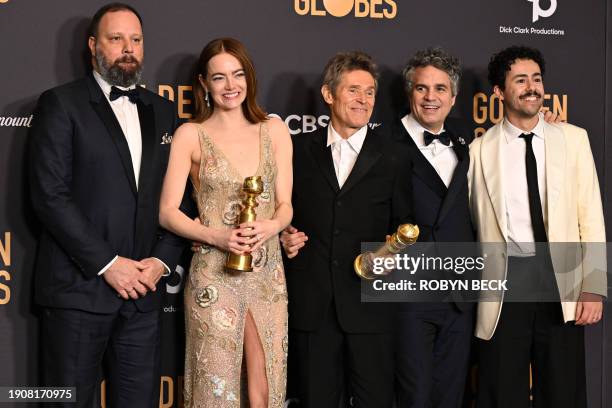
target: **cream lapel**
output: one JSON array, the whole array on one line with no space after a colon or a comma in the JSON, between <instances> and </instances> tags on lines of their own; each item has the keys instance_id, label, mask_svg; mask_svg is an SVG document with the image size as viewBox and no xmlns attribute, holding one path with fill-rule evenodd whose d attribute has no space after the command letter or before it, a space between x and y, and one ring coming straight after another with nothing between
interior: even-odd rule
<instances>
[{"instance_id":1,"label":"cream lapel","mask_svg":"<svg viewBox=\"0 0 612 408\"><path fill-rule=\"evenodd\" d=\"M488 194L494 210L499 228L502 232L505 241L507 241L507 228L506 205L504 195L504 174L501 150L504 141L502 131L501 121L491 129L488 133L483 136L480 155L484 178Z\"/></svg>"},{"instance_id":2,"label":"cream lapel","mask_svg":"<svg viewBox=\"0 0 612 408\"><path fill-rule=\"evenodd\" d=\"M566 148L565 135L562 129L558 126L548 124L544 122L545 158L546 180L547 195L548 229L549 241L551 241L552 229L554 229L555 211L558 200L564 184L565 174Z\"/></svg>"}]
</instances>

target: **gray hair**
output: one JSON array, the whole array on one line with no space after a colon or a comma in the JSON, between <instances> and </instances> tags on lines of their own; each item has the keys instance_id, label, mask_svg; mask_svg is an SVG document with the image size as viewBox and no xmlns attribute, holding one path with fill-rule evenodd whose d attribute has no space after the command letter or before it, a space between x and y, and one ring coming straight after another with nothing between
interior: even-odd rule
<instances>
[{"instance_id":1,"label":"gray hair","mask_svg":"<svg viewBox=\"0 0 612 408\"><path fill-rule=\"evenodd\" d=\"M343 73L358 70L362 70L370 73L373 77L377 86L378 73L376 64L368 54L360 51L354 51L350 52L342 52L337 54L329 60L325 67L323 74L323 85L328 87L333 95L334 95Z\"/></svg>"},{"instance_id":2,"label":"gray hair","mask_svg":"<svg viewBox=\"0 0 612 408\"><path fill-rule=\"evenodd\" d=\"M404 79L406 91L410 95L413 88L412 75L417 68L431 66L441 70L447 73L450 79L452 95L456 96L458 93L461 70L459 59L449 54L445 50L440 47L434 47L419 51L411 58L402 71L402 75Z\"/></svg>"}]
</instances>

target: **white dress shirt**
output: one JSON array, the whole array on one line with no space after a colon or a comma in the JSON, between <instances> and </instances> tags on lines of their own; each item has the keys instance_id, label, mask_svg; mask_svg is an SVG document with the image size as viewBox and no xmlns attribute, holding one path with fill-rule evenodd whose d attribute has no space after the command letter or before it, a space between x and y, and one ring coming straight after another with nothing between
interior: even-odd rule
<instances>
[{"instance_id":1,"label":"white dress shirt","mask_svg":"<svg viewBox=\"0 0 612 408\"><path fill-rule=\"evenodd\" d=\"M110 105L121 128L126 139L130 153L136 184L136 188L138 188L140 168L142 156L142 138L139 117L136 103L130 102L128 97L124 96L112 101L110 99L111 86L98 72L94 70L93 75ZM117 254L97 275L101 275L114 263L118 256ZM163 276L168 276L170 271L167 265L162 261L157 258L154 258L159 260L165 268L166 272ZM135 89L137 85L133 85L127 88L121 87L116 87L123 90Z\"/></svg>"},{"instance_id":2,"label":"white dress shirt","mask_svg":"<svg viewBox=\"0 0 612 408\"><path fill-rule=\"evenodd\" d=\"M140 124L137 106L135 103L130 102L127 96L120 97L111 102L110 98L111 86L98 72L93 71L94 76L102 91L109 103L119 123L127 142L129 149L135 177L136 185L138 189L140 167L142 152L142 142ZM133 85L128 88L116 87L123 90L135 89L136 85Z\"/></svg>"},{"instance_id":3,"label":"white dress shirt","mask_svg":"<svg viewBox=\"0 0 612 408\"><path fill-rule=\"evenodd\" d=\"M332 146L332 157L337 178L340 188L341 188L351 172L356 161L365 139L367 131L367 125L361 128L347 139L342 138L335 130L330 122L328 126L327 146Z\"/></svg>"},{"instance_id":4,"label":"white dress shirt","mask_svg":"<svg viewBox=\"0 0 612 408\"><path fill-rule=\"evenodd\" d=\"M454 143L451 141L448 147L436 139L426 147L424 139L424 132L427 130L417 122L417 120L410 114L403 117L401 121L407 132L412 137L419 150L432 166L443 182L448 187L452 179L453 174L458 162L458 159L452 147ZM430 132L430 133L439 135L445 131L443 126L438 133Z\"/></svg>"},{"instance_id":5,"label":"white dress shirt","mask_svg":"<svg viewBox=\"0 0 612 408\"><path fill-rule=\"evenodd\" d=\"M535 255L534 235L530 211L525 159L526 151L526 141L519 136L525 133L534 133L532 145L537 164L539 194L542 205L544 224L547 225L547 209L545 163L545 145L543 119L540 114L538 124L528 132L522 130L516 127L504 118L502 125L502 133L506 143L502 145L502 155L504 174L504 197L506 205L506 213L508 229L508 255L522 257Z\"/></svg>"}]
</instances>

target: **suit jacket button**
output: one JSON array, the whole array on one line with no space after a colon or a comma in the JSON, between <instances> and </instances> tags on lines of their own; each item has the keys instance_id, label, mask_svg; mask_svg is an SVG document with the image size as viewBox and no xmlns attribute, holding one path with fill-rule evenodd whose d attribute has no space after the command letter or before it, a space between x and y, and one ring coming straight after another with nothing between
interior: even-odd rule
<instances>
[{"instance_id":1,"label":"suit jacket button","mask_svg":"<svg viewBox=\"0 0 612 408\"><path fill-rule=\"evenodd\" d=\"M333 260L332 263L333 266L338 267L339 265L339 261L337 260Z\"/></svg>"},{"instance_id":2,"label":"suit jacket button","mask_svg":"<svg viewBox=\"0 0 612 408\"><path fill-rule=\"evenodd\" d=\"M342 207L342 202L341 201L337 201L336 205L338 206L336 207Z\"/></svg>"},{"instance_id":3,"label":"suit jacket button","mask_svg":"<svg viewBox=\"0 0 612 408\"><path fill-rule=\"evenodd\" d=\"M335 229L333 233L336 237L337 236L340 234L340 230L339 229Z\"/></svg>"}]
</instances>

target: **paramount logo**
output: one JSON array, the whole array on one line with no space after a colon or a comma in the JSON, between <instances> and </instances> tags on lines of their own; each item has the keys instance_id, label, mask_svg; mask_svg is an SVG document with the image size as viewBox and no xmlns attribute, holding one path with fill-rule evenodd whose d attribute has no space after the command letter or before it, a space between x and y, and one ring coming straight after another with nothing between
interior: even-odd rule
<instances>
[{"instance_id":1,"label":"paramount logo","mask_svg":"<svg viewBox=\"0 0 612 408\"><path fill-rule=\"evenodd\" d=\"M33 114L28 116L22 116L24 117L16 116L0 116L0 127L31 127L31 123L33 118Z\"/></svg>"}]
</instances>

